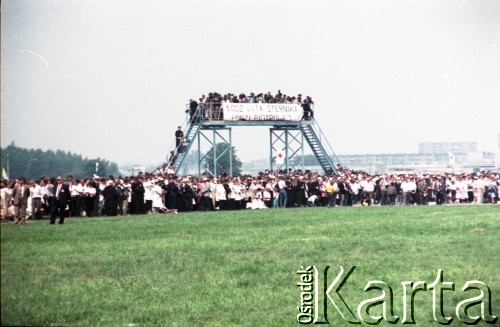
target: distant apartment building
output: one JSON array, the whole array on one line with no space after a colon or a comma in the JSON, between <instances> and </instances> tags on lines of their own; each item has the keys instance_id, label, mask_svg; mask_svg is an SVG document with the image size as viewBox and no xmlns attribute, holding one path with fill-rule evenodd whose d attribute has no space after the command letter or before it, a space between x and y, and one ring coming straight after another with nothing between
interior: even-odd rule
<instances>
[{"instance_id":1,"label":"distant apartment building","mask_svg":"<svg viewBox=\"0 0 500 327\"><path fill-rule=\"evenodd\" d=\"M425 171L429 172L434 171L469 171L492 170L497 166L495 160L495 153L487 152L479 152L477 146L477 142L423 142L419 144L419 153L374 154L346 155L338 155L338 158L344 167L366 171L373 174L380 173L387 173L407 171Z\"/></svg>"},{"instance_id":2,"label":"distant apartment building","mask_svg":"<svg viewBox=\"0 0 500 327\"><path fill-rule=\"evenodd\" d=\"M432 154L440 154L444 153L446 154L451 153L455 155L458 154L465 154L477 151L477 142L424 142L419 144L419 153Z\"/></svg>"}]
</instances>

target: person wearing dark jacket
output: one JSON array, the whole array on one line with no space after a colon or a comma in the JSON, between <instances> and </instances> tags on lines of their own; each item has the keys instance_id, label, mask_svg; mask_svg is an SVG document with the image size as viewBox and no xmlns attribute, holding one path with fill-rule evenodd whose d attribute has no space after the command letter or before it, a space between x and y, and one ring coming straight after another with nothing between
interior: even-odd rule
<instances>
[{"instance_id":1,"label":"person wearing dark jacket","mask_svg":"<svg viewBox=\"0 0 500 327\"><path fill-rule=\"evenodd\" d=\"M14 210L14 224L17 224L20 219L21 224L25 224L26 220L26 214L28 203L28 199L30 195L30 189L28 185L26 185L26 179L23 177L18 178L14 187L12 191L12 195Z\"/></svg>"},{"instance_id":2,"label":"person wearing dark jacket","mask_svg":"<svg viewBox=\"0 0 500 327\"><path fill-rule=\"evenodd\" d=\"M55 224L56 217L59 216L58 224L63 224L65 219L65 211L71 197L70 192L68 185L64 183L62 176L58 176L56 180L56 185L54 186L55 194L55 210L51 213L50 220L50 224Z\"/></svg>"},{"instance_id":3,"label":"person wearing dark jacket","mask_svg":"<svg viewBox=\"0 0 500 327\"><path fill-rule=\"evenodd\" d=\"M303 180L303 176L300 176L293 190L294 195L293 196L294 206L304 206L306 203L305 193L306 189L306 185L304 181Z\"/></svg>"},{"instance_id":4,"label":"person wearing dark jacket","mask_svg":"<svg viewBox=\"0 0 500 327\"><path fill-rule=\"evenodd\" d=\"M193 200L195 196L195 193L192 187L189 182L189 179L183 179L180 190L181 190L182 200L184 203L184 209L187 211L193 211Z\"/></svg>"},{"instance_id":5,"label":"person wearing dark jacket","mask_svg":"<svg viewBox=\"0 0 500 327\"><path fill-rule=\"evenodd\" d=\"M190 121L192 123L198 123L198 119L199 115L196 112L198 108L198 104L195 100L191 99L190 98L188 113L189 111Z\"/></svg>"},{"instance_id":6,"label":"person wearing dark jacket","mask_svg":"<svg viewBox=\"0 0 500 327\"><path fill-rule=\"evenodd\" d=\"M144 196L145 190L142 182L143 178L138 178L140 179L132 179L131 188L131 214L144 214L145 212Z\"/></svg>"},{"instance_id":7,"label":"person wearing dark jacket","mask_svg":"<svg viewBox=\"0 0 500 327\"><path fill-rule=\"evenodd\" d=\"M177 198L180 193L180 191L175 181L176 178L172 177L169 179L169 183L165 186L165 190L167 191L168 203L168 208L173 209L178 209L177 200Z\"/></svg>"},{"instance_id":8,"label":"person wearing dark jacket","mask_svg":"<svg viewBox=\"0 0 500 327\"><path fill-rule=\"evenodd\" d=\"M117 187L114 185L113 180L109 180L107 183L106 187L103 189L102 193L104 200L104 212L106 216L117 216L118 212L118 207L119 193Z\"/></svg>"}]
</instances>

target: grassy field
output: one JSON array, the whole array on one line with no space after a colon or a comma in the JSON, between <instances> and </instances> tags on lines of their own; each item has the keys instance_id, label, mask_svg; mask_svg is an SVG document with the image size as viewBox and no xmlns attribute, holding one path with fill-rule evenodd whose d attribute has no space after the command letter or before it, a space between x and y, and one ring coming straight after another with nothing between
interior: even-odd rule
<instances>
[{"instance_id":1,"label":"grassy field","mask_svg":"<svg viewBox=\"0 0 500 327\"><path fill-rule=\"evenodd\" d=\"M390 285L394 293L394 310L396 315L402 316L402 281L425 281L429 284L436 280L438 268L444 270L444 281L455 282L455 291L445 291L444 313L455 318L453 325L460 325L454 313L457 303L478 293L464 293L461 289L467 280L483 281L491 290L493 314L500 317L500 206L435 206L431 207L379 207L313 208L255 211L195 213L174 215L155 215L103 218L84 218L68 219L64 225L49 225L47 221L28 222L25 226L1 224L1 325L140 326L154 325L171 326L299 326L296 320L300 296L298 268L314 264L322 275L325 266L331 266L332 281L342 266L346 269L357 267L341 291L342 296L354 312L361 301L381 294L362 291L369 280L381 280ZM415 320L418 326L440 325L433 320L431 291L417 293L415 303ZM330 307L327 314L331 326L349 325ZM391 325L383 320L381 325Z\"/></svg>"}]
</instances>

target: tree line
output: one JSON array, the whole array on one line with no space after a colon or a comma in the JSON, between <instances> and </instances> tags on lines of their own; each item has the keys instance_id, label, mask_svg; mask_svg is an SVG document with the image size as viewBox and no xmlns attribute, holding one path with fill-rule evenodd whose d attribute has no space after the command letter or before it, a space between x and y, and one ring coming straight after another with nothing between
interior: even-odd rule
<instances>
[{"instance_id":1,"label":"tree line","mask_svg":"<svg viewBox=\"0 0 500 327\"><path fill-rule=\"evenodd\" d=\"M14 179L23 176L28 179L37 179L43 176L56 176L60 175L65 176L71 175L75 178L92 178L94 174L100 176L119 175L119 170L117 164L101 158L93 159L84 158L80 155L60 150L51 150L43 151L40 149L29 149L17 147L13 141L10 145L5 148L1 148L1 167L7 172L10 179Z\"/></svg>"}]
</instances>

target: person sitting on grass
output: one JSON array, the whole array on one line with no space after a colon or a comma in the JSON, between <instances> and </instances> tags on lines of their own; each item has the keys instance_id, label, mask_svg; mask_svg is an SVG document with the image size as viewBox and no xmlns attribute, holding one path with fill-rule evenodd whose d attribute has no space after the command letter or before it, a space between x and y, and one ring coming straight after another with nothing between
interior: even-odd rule
<instances>
[{"instance_id":1,"label":"person sitting on grass","mask_svg":"<svg viewBox=\"0 0 500 327\"><path fill-rule=\"evenodd\" d=\"M258 187L254 194L254 196L252 200L251 209L268 209L263 200L262 188Z\"/></svg>"}]
</instances>

